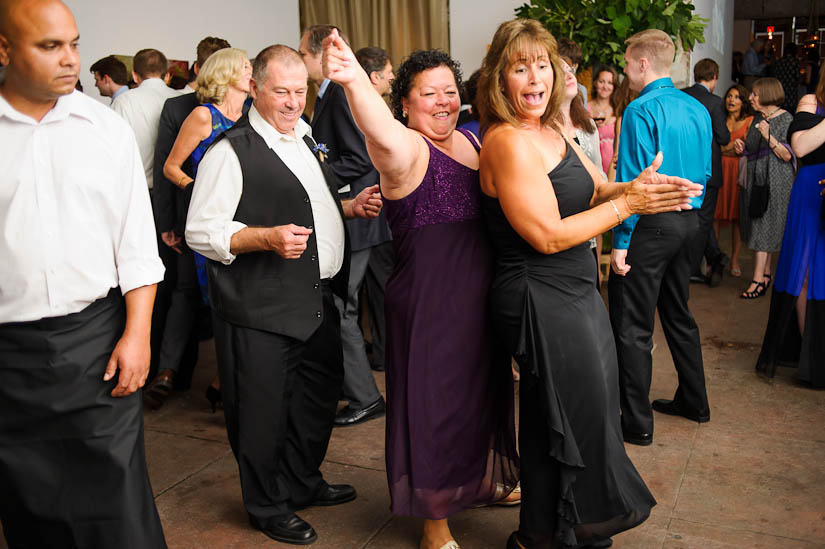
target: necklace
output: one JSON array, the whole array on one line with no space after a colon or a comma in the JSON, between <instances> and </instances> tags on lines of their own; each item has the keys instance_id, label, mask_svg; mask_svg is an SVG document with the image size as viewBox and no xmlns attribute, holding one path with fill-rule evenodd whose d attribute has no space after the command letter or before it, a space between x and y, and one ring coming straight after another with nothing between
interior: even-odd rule
<instances>
[{"instance_id":1,"label":"necklace","mask_svg":"<svg viewBox=\"0 0 825 549\"><path fill-rule=\"evenodd\" d=\"M767 120L771 118L780 108L778 105L770 114L766 115L765 115L764 119Z\"/></svg>"}]
</instances>

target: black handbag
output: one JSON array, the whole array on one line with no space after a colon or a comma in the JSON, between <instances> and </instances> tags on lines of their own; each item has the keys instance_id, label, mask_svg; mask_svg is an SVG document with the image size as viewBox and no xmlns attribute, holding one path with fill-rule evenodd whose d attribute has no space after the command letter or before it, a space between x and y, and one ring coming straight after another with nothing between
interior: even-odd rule
<instances>
[{"instance_id":1,"label":"black handbag","mask_svg":"<svg viewBox=\"0 0 825 549\"><path fill-rule=\"evenodd\" d=\"M770 160L768 157L765 163L765 171L764 184L758 186L754 184L751 188L749 193L748 216L752 219L757 219L762 217L767 210L770 198L769 168ZM760 146L757 150L761 150L761 144L764 139L760 133Z\"/></svg>"}]
</instances>

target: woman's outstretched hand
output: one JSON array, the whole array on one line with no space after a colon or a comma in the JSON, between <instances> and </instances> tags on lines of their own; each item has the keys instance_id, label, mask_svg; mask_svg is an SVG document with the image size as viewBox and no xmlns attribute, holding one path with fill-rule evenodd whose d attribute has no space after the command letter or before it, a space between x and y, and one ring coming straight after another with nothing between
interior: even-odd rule
<instances>
[{"instance_id":1,"label":"woman's outstretched hand","mask_svg":"<svg viewBox=\"0 0 825 549\"><path fill-rule=\"evenodd\" d=\"M632 214L652 214L673 211L691 210L690 199L702 194L704 186L690 181L682 177L659 174L658 170L664 160L661 150L649 166L643 171L628 186L624 194L629 209Z\"/></svg>"},{"instance_id":2,"label":"woman's outstretched hand","mask_svg":"<svg viewBox=\"0 0 825 549\"><path fill-rule=\"evenodd\" d=\"M353 82L361 69L360 65L351 49L339 35L337 29L333 29L331 33L323 40L322 45L323 50L322 59L322 64L324 76L334 82L342 85Z\"/></svg>"}]
</instances>

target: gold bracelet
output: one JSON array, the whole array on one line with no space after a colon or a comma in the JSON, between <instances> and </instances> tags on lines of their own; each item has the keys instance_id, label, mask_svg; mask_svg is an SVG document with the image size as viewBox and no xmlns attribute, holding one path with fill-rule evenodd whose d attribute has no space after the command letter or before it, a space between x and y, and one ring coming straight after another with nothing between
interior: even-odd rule
<instances>
[{"instance_id":1,"label":"gold bracelet","mask_svg":"<svg viewBox=\"0 0 825 549\"><path fill-rule=\"evenodd\" d=\"M622 224L623 220L617 207L612 199L608 201L612 206L616 214L618 220L618 224Z\"/></svg>"}]
</instances>

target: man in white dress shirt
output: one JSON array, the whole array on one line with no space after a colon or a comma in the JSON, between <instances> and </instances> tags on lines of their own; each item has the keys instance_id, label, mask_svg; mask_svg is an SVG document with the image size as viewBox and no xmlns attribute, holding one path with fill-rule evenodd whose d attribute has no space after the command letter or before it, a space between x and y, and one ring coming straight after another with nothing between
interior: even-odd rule
<instances>
[{"instance_id":1,"label":"man in white dress shirt","mask_svg":"<svg viewBox=\"0 0 825 549\"><path fill-rule=\"evenodd\" d=\"M314 529L295 514L296 510L315 505L335 505L353 500L357 496L352 485L327 485L319 469L327 449L343 377L339 318L332 294L346 296L349 251L343 217L377 217L381 206L377 185L364 189L355 199L338 202L336 178L324 163L324 151L310 138L310 127L300 118L306 102L307 72L296 50L283 45L269 46L255 57L251 92L254 102L249 112L219 138L200 163L187 218L185 237L190 248L207 257L215 341L228 436L239 466L244 504L252 525L279 542L309 544L317 538Z\"/></svg>"},{"instance_id":2,"label":"man in white dress shirt","mask_svg":"<svg viewBox=\"0 0 825 549\"><path fill-rule=\"evenodd\" d=\"M134 55L132 78L138 86L118 96L112 103L112 108L126 120L135 132L149 190L153 189L153 176L154 154L161 112L165 102L168 98L179 96L180 92L167 86L165 80L168 74L168 61L162 52L154 49L142 49Z\"/></svg>"},{"instance_id":3,"label":"man in white dress shirt","mask_svg":"<svg viewBox=\"0 0 825 549\"><path fill-rule=\"evenodd\" d=\"M164 276L158 256L146 183L133 133L123 120L104 105L74 90L79 71L78 31L70 10L58 0L0 0L0 64L6 65L5 79L0 85L0 252L4 264L0 272L0 515L8 547L158 548L166 546L146 470L140 397L136 392L146 379L149 363L149 326L156 283Z\"/></svg>"}]
</instances>

